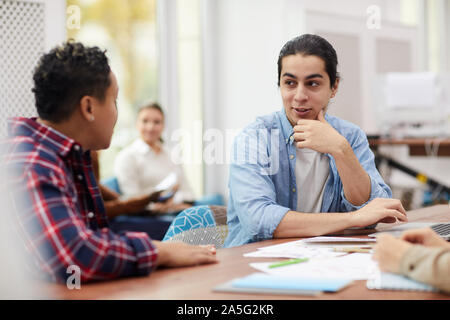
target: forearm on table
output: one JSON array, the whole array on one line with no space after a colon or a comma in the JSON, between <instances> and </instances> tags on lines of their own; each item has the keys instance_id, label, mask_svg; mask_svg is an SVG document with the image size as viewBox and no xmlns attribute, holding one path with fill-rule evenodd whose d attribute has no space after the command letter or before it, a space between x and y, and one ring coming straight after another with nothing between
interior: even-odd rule
<instances>
[{"instance_id":1,"label":"forearm on table","mask_svg":"<svg viewBox=\"0 0 450 320\"><path fill-rule=\"evenodd\" d=\"M354 226L353 223L352 213L347 212L345 213L317 213L313 214L309 213L303 213L289 210L283 218L273 233L273 238L304 237L309 237L332 233Z\"/></svg>"}]
</instances>

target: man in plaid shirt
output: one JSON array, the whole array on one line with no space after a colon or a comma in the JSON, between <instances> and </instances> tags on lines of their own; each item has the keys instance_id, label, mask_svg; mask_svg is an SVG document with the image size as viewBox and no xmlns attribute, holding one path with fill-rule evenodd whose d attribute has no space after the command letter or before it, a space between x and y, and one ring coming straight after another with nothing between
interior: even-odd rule
<instances>
[{"instance_id":1,"label":"man in plaid shirt","mask_svg":"<svg viewBox=\"0 0 450 320\"><path fill-rule=\"evenodd\" d=\"M41 273L54 281L64 282L70 275L67 269L73 264L81 269L81 281L99 280L138 275L147 275L159 265L174 267L216 262L215 248L211 246L192 246L181 243L166 243L152 241L146 233L130 232L115 234L109 229L102 198L92 168L89 150L108 149L117 117L116 101L118 93L117 79L110 68L105 52L96 47L85 47L80 43L68 42L42 56L33 76L36 105L39 118L10 118L8 125L8 139L3 143L2 166L6 173L1 183L13 205L19 228L19 232Z\"/></svg>"}]
</instances>

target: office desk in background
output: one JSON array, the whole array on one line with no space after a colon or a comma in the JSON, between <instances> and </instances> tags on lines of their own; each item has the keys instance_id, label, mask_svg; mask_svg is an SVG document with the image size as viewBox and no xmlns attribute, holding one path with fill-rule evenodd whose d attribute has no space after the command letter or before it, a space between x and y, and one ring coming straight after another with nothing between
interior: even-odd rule
<instances>
[{"instance_id":1,"label":"office desk in background","mask_svg":"<svg viewBox=\"0 0 450 320\"><path fill-rule=\"evenodd\" d=\"M438 156L450 156L450 138L404 138L400 139L390 138L373 138L369 137L368 139L370 147L376 150L377 147L385 145L405 145L409 147L409 156L429 156L433 155Z\"/></svg>"},{"instance_id":2,"label":"office desk in background","mask_svg":"<svg viewBox=\"0 0 450 320\"><path fill-rule=\"evenodd\" d=\"M406 300L423 299L445 299L450 300L450 296L438 293L411 292L401 291L382 291L366 289L366 280L360 280L337 293L324 293L316 297L286 295L223 293L212 292L212 289L218 285L238 277L245 276L257 271L249 266L249 262L277 261L281 259L246 258L242 255L251 252L261 247L296 240L292 238L262 241L238 247L221 249L217 250L218 263L209 265L171 269L171 268L158 269L149 276L114 280L106 282L87 284L82 284L81 290L68 290L65 285L45 284L55 299L128 299L201 300L213 299L218 300L229 300L296 299L330 299L334 300L377 299L401 299ZM450 205L438 205L408 212L409 221L430 221L443 222L450 221ZM345 230L342 235L349 236L358 234L361 238L361 230ZM376 230L382 230L392 226L391 224L379 224ZM363 230L367 234L374 230Z\"/></svg>"},{"instance_id":3,"label":"office desk in background","mask_svg":"<svg viewBox=\"0 0 450 320\"><path fill-rule=\"evenodd\" d=\"M386 163L389 167L397 169L415 178L422 183L427 184L431 193L439 203L440 198L445 199L450 199L450 186L444 181L439 181L428 176L426 167L419 170L414 169L407 163L402 163L396 160L389 154L385 152L379 152L379 147L384 146L397 146L406 145L408 148L410 156L450 157L450 138L407 138L403 139L379 138L368 137L369 144L375 155L375 162L378 169L381 163Z\"/></svg>"}]
</instances>

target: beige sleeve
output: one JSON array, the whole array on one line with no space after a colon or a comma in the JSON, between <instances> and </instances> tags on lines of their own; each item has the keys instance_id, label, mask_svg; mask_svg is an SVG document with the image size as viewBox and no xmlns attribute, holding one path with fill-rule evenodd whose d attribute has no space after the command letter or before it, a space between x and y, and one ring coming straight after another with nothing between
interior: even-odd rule
<instances>
[{"instance_id":1,"label":"beige sleeve","mask_svg":"<svg viewBox=\"0 0 450 320\"><path fill-rule=\"evenodd\" d=\"M419 245L414 245L405 252L400 264L400 273L414 279L431 285L445 292L450 293L450 248L426 247Z\"/></svg>"}]
</instances>

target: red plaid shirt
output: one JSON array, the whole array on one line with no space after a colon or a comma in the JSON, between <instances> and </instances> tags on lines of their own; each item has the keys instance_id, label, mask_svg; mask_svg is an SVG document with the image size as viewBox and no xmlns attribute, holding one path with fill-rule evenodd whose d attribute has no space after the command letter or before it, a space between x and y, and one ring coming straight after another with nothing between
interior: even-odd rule
<instances>
[{"instance_id":1,"label":"red plaid shirt","mask_svg":"<svg viewBox=\"0 0 450 320\"><path fill-rule=\"evenodd\" d=\"M54 281L64 282L72 273L66 270L71 265L77 265L81 271L81 281L100 280L127 276L148 274L156 267L157 250L146 233L136 232L113 233L108 227L108 222L99 188L93 173L89 152L84 152L78 143L53 129L34 121L37 119L15 118L9 120L8 138L4 144L6 151L3 155L3 165L7 172L5 182L13 203L14 212L19 222L21 235L25 242L27 250L31 252L40 270Z\"/></svg>"}]
</instances>

